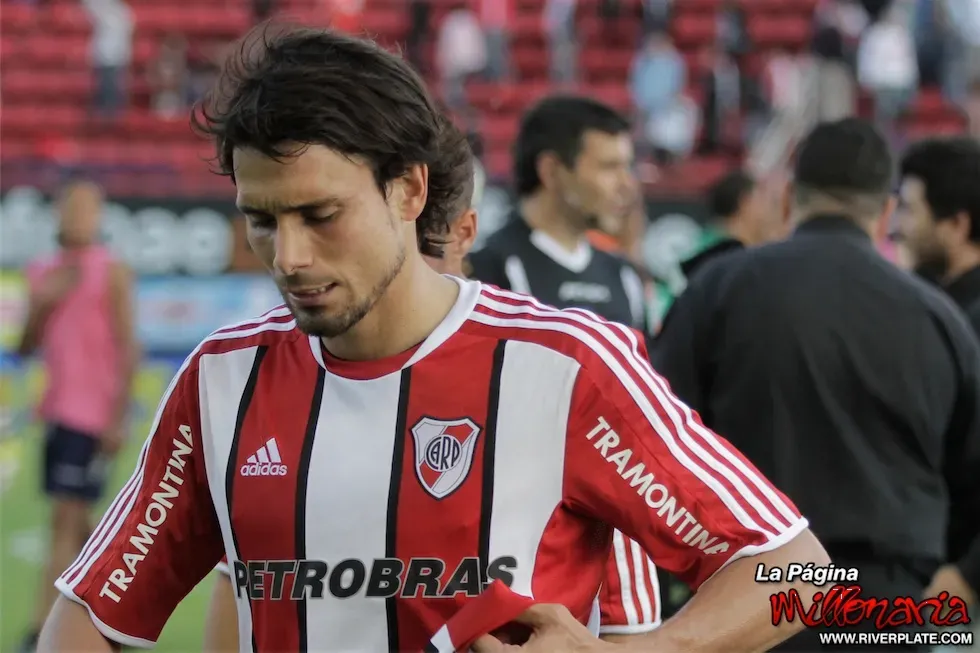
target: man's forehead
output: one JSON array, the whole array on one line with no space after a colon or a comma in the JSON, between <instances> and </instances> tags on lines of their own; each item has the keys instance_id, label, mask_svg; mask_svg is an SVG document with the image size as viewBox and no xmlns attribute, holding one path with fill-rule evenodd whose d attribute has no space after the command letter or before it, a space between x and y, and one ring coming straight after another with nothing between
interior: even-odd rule
<instances>
[{"instance_id":1,"label":"man's forehead","mask_svg":"<svg viewBox=\"0 0 980 653\"><path fill-rule=\"evenodd\" d=\"M605 158L616 157L631 157L633 152L633 145L629 134L625 132L614 134L597 130L587 130L583 135L581 153L590 156Z\"/></svg>"}]
</instances>

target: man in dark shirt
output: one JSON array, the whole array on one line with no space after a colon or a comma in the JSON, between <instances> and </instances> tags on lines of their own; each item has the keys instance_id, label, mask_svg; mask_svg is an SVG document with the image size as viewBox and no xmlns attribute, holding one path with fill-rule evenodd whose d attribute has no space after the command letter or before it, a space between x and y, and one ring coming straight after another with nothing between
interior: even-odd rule
<instances>
[{"instance_id":1,"label":"man in dark shirt","mask_svg":"<svg viewBox=\"0 0 980 653\"><path fill-rule=\"evenodd\" d=\"M587 231L615 222L626 220L637 199L637 185L632 169L634 154L629 122L610 108L594 100L575 96L552 96L539 103L523 117L515 147L514 176L519 202L511 221L488 239L483 248L470 256L471 277L511 290L531 294L551 306L587 308L607 319L646 331L647 316L643 282L634 267L625 259L590 246Z\"/></svg>"},{"instance_id":2,"label":"man in dark shirt","mask_svg":"<svg viewBox=\"0 0 980 653\"><path fill-rule=\"evenodd\" d=\"M980 337L980 143L968 137L927 139L911 147L900 162L902 205L900 232L919 273L942 286L950 297L963 309L976 332ZM980 493L969 501L953 505L949 535L949 559L953 564L944 565L936 574L931 589L970 597L975 602L980 589L980 546L970 550L980 529Z\"/></svg>"},{"instance_id":3,"label":"man in dark shirt","mask_svg":"<svg viewBox=\"0 0 980 653\"><path fill-rule=\"evenodd\" d=\"M950 504L980 492L980 347L962 314L932 286L898 269L878 254L871 237L891 212L892 159L884 138L870 125L854 118L820 125L801 143L786 207L797 230L784 242L731 252L703 268L674 306L652 351L654 366L667 377L676 393L698 411L707 425L728 435L733 443L796 501L839 566L859 567L864 595L877 597L922 596L933 570L947 557L946 534ZM812 631L789 642L787 650L820 649Z\"/></svg>"}]
</instances>

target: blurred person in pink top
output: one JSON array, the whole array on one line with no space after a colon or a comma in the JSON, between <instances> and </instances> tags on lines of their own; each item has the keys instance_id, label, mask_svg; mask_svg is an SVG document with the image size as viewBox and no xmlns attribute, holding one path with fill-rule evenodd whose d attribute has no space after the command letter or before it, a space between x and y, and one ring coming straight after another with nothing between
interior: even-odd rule
<instances>
[{"instance_id":1,"label":"blurred person in pink top","mask_svg":"<svg viewBox=\"0 0 980 653\"><path fill-rule=\"evenodd\" d=\"M135 336L133 286L129 270L98 243L103 202L101 190L89 182L73 182L66 187L58 201L60 251L31 263L26 272L29 291L29 310L18 352L22 357L41 351L47 385L37 413L47 426L42 466L44 490L52 501L50 554L41 581L33 631L27 634L22 650L33 650L38 632L55 599L54 579L74 560L91 533L91 508L102 496L108 462L124 442L131 384L139 355Z\"/></svg>"}]
</instances>

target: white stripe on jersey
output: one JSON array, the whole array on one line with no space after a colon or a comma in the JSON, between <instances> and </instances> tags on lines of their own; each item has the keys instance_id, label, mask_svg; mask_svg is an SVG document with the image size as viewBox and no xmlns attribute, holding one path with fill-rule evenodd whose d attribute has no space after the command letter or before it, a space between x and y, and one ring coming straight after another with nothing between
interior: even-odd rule
<instances>
[{"instance_id":1,"label":"white stripe on jersey","mask_svg":"<svg viewBox=\"0 0 980 653\"><path fill-rule=\"evenodd\" d=\"M630 563L633 576L635 579L635 586L641 614L642 623L651 623L654 619L653 608L645 579L646 573L645 564L647 557L640 546L635 541L629 540L628 545L630 552Z\"/></svg>"},{"instance_id":2,"label":"white stripe on jersey","mask_svg":"<svg viewBox=\"0 0 980 653\"><path fill-rule=\"evenodd\" d=\"M306 558L335 564L344 559L369 560L386 558L388 503L399 401L401 372L396 372L376 379L351 382L327 373L310 461L307 485ZM344 600L324 591L323 598L306 602L308 639L311 644L329 642L336 651L388 651L386 600L358 597ZM351 491L356 492L356 501L351 501Z\"/></svg>"},{"instance_id":3,"label":"white stripe on jersey","mask_svg":"<svg viewBox=\"0 0 980 653\"><path fill-rule=\"evenodd\" d=\"M227 469L235 433L238 415L238 402L233 398L241 398L244 394L258 348L253 346L217 355L203 355L200 359L199 386L201 390L200 408L201 416L201 437L209 488L225 546L231 582L236 583L230 562L239 558L239 552L235 551L227 493ZM243 594L239 597L236 590L236 607L238 615L239 642L250 642L252 637L252 616L248 598ZM227 401L209 401L205 391L209 388L221 388L221 396L231 399Z\"/></svg>"},{"instance_id":4,"label":"white stripe on jersey","mask_svg":"<svg viewBox=\"0 0 980 653\"><path fill-rule=\"evenodd\" d=\"M590 312L578 309L562 311L543 305L536 299L485 286L485 292L506 299L523 302L523 307L496 301L484 295L479 302L497 312L532 317L521 321L530 323L528 328L561 331L574 336L598 354L622 382L677 461L713 490L744 526L764 534L768 540L773 540L798 520L791 510L768 486L766 482L723 446L713 434L694 420L691 411L670 394L663 379L658 376L640 354L634 334L627 327L602 320ZM655 411L647 396L634 380L633 375L637 376L670 419L678 438ZM742 473L783 517L785 521L776 517L755 492L749 489L733 469ZM724 463L703 448L691 435L692 430L726 459ZM602 343L583 329L556 320L564 318L592 328L601 337ZM749 505L775 532L758 524L743 507L743 502ZM741 496L737 500L718 480L717 476L726 478ZM692 460L682 444L715 473L708 471ZM612 350L618 351L625 359L629 372L613 357ZM677 408L686 415L683 424ZM486 316L478 315L480 322ZM633 346L627 347L624 339Z\"/></svg>"},{"instance_id":5,"label":"white stripe on jersey","mask_svg":"<svg viewBox=\"0 0 980 653\"><path fill-rule=\"evenodd\" d=\"M276 315L282 309L272 309L265 317L248 320L218 330L204 339L184 361L167 388L159 405L148 436L139 455L136 469L108 509L88 542L74 562L60 577L70 591L84 579L92 565L98 559L113 540L134 505L143 481L146 455L151 442L157 431L165 408L178 382L206 342L248 337L267 330L288 331L295 327L295 322L262 322Z\"/></svg>"},{"instance_id":6,"label":"white stripe on jersey","mask_svg":"<svg viewBox=\"0 0 980 653\"><path fill-rule=\"evenodd\" d=\"M506 345L500 383L494 464L495 469L489 544L489 560L504 556L514 556L520 563L515 570L511 589L515 592L533 598L532 581L538 547L545 528L563 497L564 463L567 423L578 362L555 354L552 350L534 343L509 341ZM534 492L528 493L526 484L512 479L534 479ZM533 432L534 438L525 437Z\"/></svg>"},{"instance_id":7,"label":"white stripe on jersey","mask_svg":"<svg viewBox=\"0 0 980 653\"><path fill-rule=\"evenodd\" d=\"M619 530L615 530L613 536L613 550L619 575L621 598L628 626L635 626L639 624L639 617L633 597L632 588L633 583L631 563L631 557L628 553L626 539ZM642 577L638 580L642 585Z\"/></svg>"}]
</instances>

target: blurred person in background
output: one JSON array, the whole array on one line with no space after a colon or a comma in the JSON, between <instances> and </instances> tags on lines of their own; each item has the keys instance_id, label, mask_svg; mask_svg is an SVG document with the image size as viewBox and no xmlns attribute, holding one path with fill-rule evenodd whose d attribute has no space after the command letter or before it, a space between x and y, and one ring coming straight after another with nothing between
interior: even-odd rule
<instances>
[{"instance_id":1,"label":"blurred person in background","mask_svg":"<svg viewBox=\"0 0 980 653\"><path fill-rule=\"evenodd\" d=\"M636 110L642 139L646 145L656 148L657 143L651 143L650 134L656 135L658 122L670 122L682 101L682 94L687 84L687 70L685 61L677 50L666 32L655 32L646 37L643 47L636 54L632 63L629 75L629 85L634 106Z\"/></svg>"},{"instance_id":2,"label":"blurred person in background","mask_svg":"<svg viewBox=\"0 0 980 653\"><path fill-rule=\"evenodd\" d=\"M737 0L725 0L717 14L717 37L719 47L730 57L738 61L744 55L752 50L752 45L747 29L747 20L744 8Z\"/></svg>"},{"instance_id":3,"label":"blurred person in background","mask_svg":"<svg viewBox=\"0 0 980 653\"><path fill-rule=\"evenodd\" d=\"M723 254L734 250L757 246L783 238L786 234L788 226L780 210L776 207L770 192L750 174L743 170L735 170L725 175L714 183L708 191L706 201L710 219L693 250L680 264L680 283L672 287L683 292L684 284L700 269ZM658 284L656 302L661 322L676 298L670 287Z\"/></svg>"},{"instance_id":4,"label":"blurred person in background","mask_svg":"<svg viewBox=\"0 0 980 653\"><path fill-rule=\"evenodd\" d=\"M804 76L806 63L803 55L791 52L783 48L773 49L767 59L763 71L763 84L764 94L768 101L770 109L775 118L783 117L791 119L797 117L811 98L806 97Z\"/></svg>"},{"instance_id":5,"label":"blurred person in background","mask_svg":"<svg viewBox=\"0 0 980 653\"><path fill-rule=\"evenodd\" d=\"M909 5L903 0L895 0L865 31L860 43L857 55L857 75L860 86L872 95L874 100L874 114L876 123L894 142L897 137L895 122L914 98L918 85L918 57L913 36L910 27Z\"/></svg>"},{"instance_id":6,"label":"blurred person in background","mask_svg":"<svg viewBox=\"0 0 980 653\"><path fill-rule=\"evenodd\" d=\"M980 143L972 139L958 137L929 139L913 145L902 158L900 167L903 210L900 225L901 234L910 251L914 267L928 279L939 284L967 316L976 334L980 339ZM930 591L947 591L976 606L980 587L980 494L953 504L950 518L947 563L935 574Z\"/></svg>"},{"instance_id":7,"label":"blurred person in background","mask_svg":"<svg viewBox=\"0 0 980 653\"><path fill-rule=\"evenodd\" d=\"M172 119L187 115L190 97L188 62L188 42L182 34L170 34L163 41L156 59L149 65L148 80L151 90L151 109L159 118Z\"/></svg>"},{"instance_id":8,"label":"blurred person in background","mask_svg":"<svg viewBox=\"0 0 980 653\"><path fill-rule=\"evenodd\" d=\"M941 2L945 26L943 44L944 63L943 84L945 94L948 99L957 103L962 103L966 100L970 85L980 77L980 0L936 0Z\"/></svg>"},{"instance_id":9,"label":"blurred person in background","mask_svg":"<svg viewBox=\"0 0 980 653\"><path fill-rule=\"evenodd\" d=\"M28 652L34 649L41 626L55 600L54 580L76 557L91 533L91 509L103 494L108 463L125 442L131 385L139 358L135 327L134 288L129 270L99 242L103 200L100 188L88 182L73 182L65 187L58 202L60 251L30 264L26 272L29 290L28 313L17 353L25 357L41 351L47 382L38 413L46 428L43 456L43 490L52 503L49 554L39 585L34 623L20 650Z\"/></svg>"},{"instance_id":10,"label":"blurred person in background","mask_svg":"<svg viewBox=\"0 0 980 653\"><path fill-rule=\"evenodd\" d=\"M591 247L586 233L607 223L624 221L635 205L638 188L632 169L634 154L629 122L610 107L590 98L571 96L551 96L538 103L523 116L514 150L514 175L518 204L510 222L488 238L485 245L470 257L474 278L513 291L529 294L552 306L585 308L609 319L647 331L644 290L640 277L629 261Z\"/></svg>"},{"instance_id":11,"label":"blurred person in background","mask_svg":"<svg viewBox=\"0 0 980 653\"><path fill-rule=\"evenodd\" d=\"M817 117L818 121L831 121L853 116L857 106L856 84L849 62L851 58L849 50L851 46L846 42L842 23L841 0L823 0L815 12L814 29L811 46L817 78L816 98L811 98L818 104Z\"/></svg>"},{"instance_id":12,"label":"blurred person in background","mask_svg":"<svg viewBox=\"0 0 980 653\"><path fill-rule=\"evenodd\" d=\"M485 35L476 14L468 8L466 2L454 2L440 25L436 50L436 66L441 79L443 99L450 111L459 116L468 127L472 127L471 109L466 92L466 82L471 76L485 70L488 61Z\"/></svg>"},{"instance_id":13,"label":"blurred person in background","mask_svg":"<svg viewBox=\"0 0 980 653\"><path fill-rule=\"evenodd\" d=\"M732 146L739 146L742 134L737 134L732 122L739 118L741 103L741 76L738 67L725 51L715 45L708 45L700 52L704 70L699 81L703 94L703 134L699 152L703 154L715 154Z\"/></svg>"},{"instance_id":14,"label":"blurred person in background","mask_svg":"<svg viewBox=\"0 0 980 653\"><path fill-rule=\"evenodd\" d=\"M701 269L674 305L651 352L654 366L711 429L719 429L759 468L778 478L809 519L837 566L859 568L862 595L878 598L923 597L931 574L947 556L946 534L951 506L969 503L980 491L980 344L959 312L937 290L890 264L875 248L873 237L882 232L893 210L893 161L885 137L866 121L849 119L818 125L800 144L784 211L797 227L788 240L730 253ZM776 650L820 651L819 629L809 629Z\"/></svg>"},{"instance_id":15,"label":"blurred person in background","mask_svg":"<svg viewBox=\"0 0 980 653\"><path fill-rule=\"evenodd\" d=\"M642 0L641 4L643 31L645 35L654 32L662 32L668 30L670 23L671 11L674 4L674 0Z\"/></svg>"},{"instance_id":16,"label":"blurred person in background","mask_svg":"<svg viewBox=\"0 0 980 653\"><path fill-rule=\"evenodd\" d=\"M980 139L980 78L972 82L963 108L968 122L968 134L975 139Z\"/></svg>"},{"instance_id":17,"label":"blurred person in background","mask_svg":"<svg viewBox=\"0 0 980 653\"><path fill-rule=\"evenodd\" d=\"M545 0L543 21L544 30L549 46L550 70L550 79L552 83L561 86L573 85L578 79L578 37L576 25L577 0Z\"/></svg>"},{"instance_id":18,"label":"blurred person in background","mask_svg":"<svg viewBox=\"0 0 980 653\"><path fill-rule=\"evenodd\" d=\"M512 76L510 52L510 34L516 10L514 5L516 0L479 0L479 19L483 29L486 51L486 65L483 72L488 81L499 82L510 80Z\"/></svg>"},{"instance_id":19,"label":"blurred person in background","mask_svg":"<svg viewBox=\"0 0 980 653\"><path fill-rule=\"evenodd\" d=\"M332 28L351 34L359 34L363 28L362 24L365 5L365 0L329 0L328 4L330 11L330 23Z\"/></svg>"},{"instance_id":20,"label":"blurred person in background","mask_svg":"<svg viewBox=\"0 0 980 653\"><path fill-rule=\"evenodd\" d=\"M426 59L424 46L431 38L431 30L432 0L409 0L409 29L406 39L406 55L409 61L416 70L423 72L428 72L429 63Z\"/></svg>"},{"instance_id":21,"label":"blurred person in background","mask_svg":"<svg viewBox=\"0 0 980 653\"><path fill-rule=\"evenodd\" d=\"M134 23L131 9L125 0L83 0L83 4L88 12L92 27L91 46L91 60L94 68L95 80L95 93L93 99L93 109L98 116L106 118L114 118L127 104L127 77L132 58Z\"/></svg>"}]
</instances>

